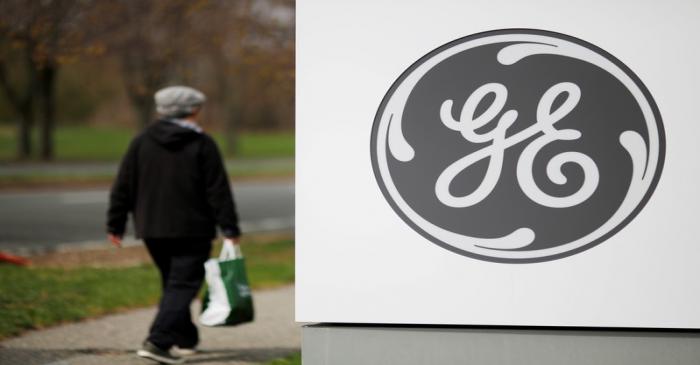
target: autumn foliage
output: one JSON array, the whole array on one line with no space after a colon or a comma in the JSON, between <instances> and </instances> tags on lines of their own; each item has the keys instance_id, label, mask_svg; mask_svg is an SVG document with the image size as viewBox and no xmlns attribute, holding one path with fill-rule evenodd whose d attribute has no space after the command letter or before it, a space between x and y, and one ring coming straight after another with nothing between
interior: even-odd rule
<instances>
[{"instance_id":1,"label":"autumn foliage","mask_svg":"<svg viewBox=\"0 0 700 365\"><path fill-rule=\"evenodd\" d=\"M0 4L0 96L15 121L18 141L17 158L28 158L34 149L30 136L34 128L39 128L39 155L48 161L53 155L52 137L56 124L69 120L90 120L100 110L111 110L100 119L116 122L128 115L135 126L142 126L154 119L152 96L157 89L167 85L188 84L205 91L209 100L205 116L216 127L226 131L230 146L235 146L236 131L243 129L288 129L294 126L294 1L286 0L52 0L42 1L2 0ZM73 100L85 100L90 114L71 113ZM94 85L110 85L103 89Z\"/></svg>"}]
</instances>

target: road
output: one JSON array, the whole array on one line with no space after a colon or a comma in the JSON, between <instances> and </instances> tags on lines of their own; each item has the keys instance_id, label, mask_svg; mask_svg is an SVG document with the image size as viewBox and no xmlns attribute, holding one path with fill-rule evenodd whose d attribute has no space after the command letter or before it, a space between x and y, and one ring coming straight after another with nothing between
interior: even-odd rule
<instances>
[{"instance_id":1,"label":"road","mask_svg":"<svg viewBox=\"0 0 700 365\"><path fill-rule=\"evenodd\" d=\"M0 193L0 250L24 254L67 245L83 245L87 242L104 240L105 218L108 200L108 191L103 189L83 191L53 191L10 193ZM290 229L294 228L294 184L290 180L280 182L235 182L233 188L243 231L248 232L272 231ZM130 226L129 232L134 232Z\"/></svg>"}]
</instances>

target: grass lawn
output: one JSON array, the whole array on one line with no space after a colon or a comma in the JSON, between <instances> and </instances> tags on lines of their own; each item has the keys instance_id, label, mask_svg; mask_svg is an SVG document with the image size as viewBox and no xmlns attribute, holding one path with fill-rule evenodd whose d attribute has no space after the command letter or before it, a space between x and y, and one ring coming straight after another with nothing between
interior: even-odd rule
<instances>
[{"instance_id":1,"label":"grass lawn","mask_svg":"<svg viewBox=\"0 0 700 365\"><path fill-rule=\"evenodd\" d=\"M117 161L122 156L135 133L132 129L122 128L90 127L83 126L66 126L57 128L55 136L56 161ZM257 158L290 157L294 156L294 132L270 132L266 133L254 132L243 132L239 138L239 149L236 155L229 157L244 158ZM15 159L16 143L15 128L3 125L0 129L0 161L11 161ZM226 151L226 147L222 133L213 133L222 151ZM34 136L34 147L37 147L38 136Z\"/></svg>"},{"instance_id":2,"label":"grass lawn","mask_svg":"<svg viewBox=\"0 0 700 365\"><path fill-rule=\"evenodd\" d=\"M108 269L94 269L90 268L65 270L60 269L24 268L6 265L1 265L0 270L0 338L18 334L24 329L39 328L62 322L73 321L125 308L149 305L155 303L159 294L159 285L155 268L150 265L130 268Z\"/></svg>"},{"instance_id":3,"label":"grass lawn","mask_svg":"<svg viewBox=\"0 0 700 365\"><path fill-rule=\"evenodd\" d=\"M22 330L41 328L59 323L78 320L130 308L148 306L156 303L160 294L158 274L153 265L147 264L133 267L111 268L98 268L82 267L67 269L40 267L18 267L0 263L0 338L18 335ZM288 284L294 282L294 242L290 238L268 242L251 240L243 241L242 248L245 256L249 279L253 288L257 289ZM212 252L218 252L218 247Z\"/></svg>"}]
</instances>

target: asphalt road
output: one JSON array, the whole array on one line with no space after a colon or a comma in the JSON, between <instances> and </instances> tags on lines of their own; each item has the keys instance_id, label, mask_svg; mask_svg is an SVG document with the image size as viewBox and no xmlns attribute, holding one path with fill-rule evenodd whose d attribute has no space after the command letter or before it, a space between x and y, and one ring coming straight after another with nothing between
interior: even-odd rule
<instances>
[{"instance_id":1,"label":"asphalt road","mask_svg":"<svg viewBox=\"0 0 700 365\"><path fill-rule=\"evenodd\" d=\"M108 190L90 190L86 191L71 191L0 193L0 250L18 253L24 253L71 245L83 245L105 239L104 227L108 198ZM258 232L294 229L294 183L290 182L235 182L233 188L243 232ZM134 232L130 226L129 232Z\"/></svg>"}]
</instances>

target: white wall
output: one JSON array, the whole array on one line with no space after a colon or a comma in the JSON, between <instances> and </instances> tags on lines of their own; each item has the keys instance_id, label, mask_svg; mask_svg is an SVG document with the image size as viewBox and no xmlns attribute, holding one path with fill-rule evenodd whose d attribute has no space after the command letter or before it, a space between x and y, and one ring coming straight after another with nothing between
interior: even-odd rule
<instances>
[{"instance_id":1,"label":"white wall","mask_svg":"<svg viewBox=\"0 0 700 365\"><path fill-rule=\"evenodd\" d=\"M478 1L396 1L298 0L297 5L297 37L296 320L310 322L655 327L700 328L700 242L697 232L699 214L700 126L696 111L700 94L700 3L691 1L588 1L502 0ZM662 114L666 133L666 160L661 180L649 203L629 225L601 245L569 257L548 262L513 265L486 262L454 254L428 241L405 224L388 204L375 181L370 158L370 134L378 106L390 86L407 67L437 46L470 34L503 28L533 28L560 32L586 40L613 54L631 68L649 88Z\"/></svg>"}]
</instances>

